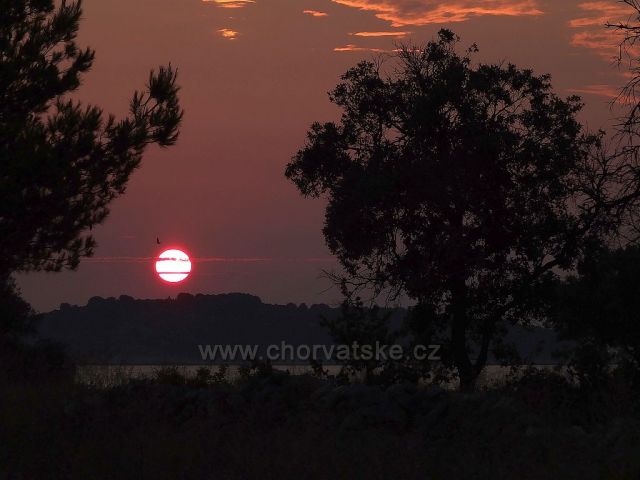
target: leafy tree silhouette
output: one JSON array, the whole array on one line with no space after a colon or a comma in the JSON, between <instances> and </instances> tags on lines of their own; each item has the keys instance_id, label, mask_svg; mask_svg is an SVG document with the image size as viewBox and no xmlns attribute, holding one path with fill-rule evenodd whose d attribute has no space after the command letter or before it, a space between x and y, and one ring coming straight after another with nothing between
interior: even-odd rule
<instances>
[{"instance_id":1,"label":"leafy tree silhouette","mask_svg":"<svg viewBox=\"0 0 640 480\"><path fill-rule=\"evenodd\" d=\"M80 2L64 2L56 9L53 0L3 0L0 5L0 184L0 276L5 277L12 272L34 270L58 271L63 268L75 268L82 256L91 255L95 242L87 230L106 219L109 203L124 191L132 171L139 166L146 146L153 143L166 147L175 143L182 114L178 101L175 69L161 67L157 73L152 71L145 91L133 93L128 118L118 120L94 106L85 106L63 97L79 88L82 75L91 68L95 55L91 49L80 49L75 42L82 10Z\"/></svg>"},{"instance_id":2,"label":"leafy tree silhouette","mask_svg":"<svg viewBox=\"0 0 640 480\"><path fill-rule=\"evenodd\" d=\"M576 117L582 106L577 96L564 100L553 94L549 75L536 76L511 64L473 65L470 56L478 50L474 45L462 55L455 50L460 39L449 30L441 30L438 39L421 48L401 47L390 74L384 74L385 62L364 61L347 71L329 97L343 111L340 123L313 123L306 144L288 164L285 173L305 197L328 197L323 234L330 249L338 258L344 271L332 277L350 294L371 288L375 296L385 292L393 299L403 294L418 302L422 319L446 339L447 359L457 370L462 390L472 390L492 348L499 345L505 325L543 319L556 274L574 267L586 245L617 233L627 212L637 204L637 190L628 191L618 188L621 184L637 188L637 177L631 168L612 169L614 165L628 166L624 154L608 154L601 135L586 134Z\"/></svg>"},{"instance_id":3,"label":"leafy tree silhouette","mask_svg":"<svg viewBox=\"0 0 640 480\"><path fill-rule=\"evenodd\" d=\"M594 384L606 378L608 368L614 363L628 368L627 373L635 372L636 382L640 377L640 325L637 320L640 306L640 245L630 245L619 249L597 248L592 250L579 264L577 271L559 284L558 306L554 318L555 327L563 338L578 341L578 347L573 351L570 362L589 385Z\"/></svg>"},{"instance_id":4,"label":"leafy tree silhouette","mask_svg":"<svg viewBox=\"0 0 640 480\"><path fill-rule=\"evenodd\" d=\"M146 89L132 95L129 117L119 120L94 106L84 106L65 97L79 88L82 75L91 68L95 51L79 48L76 41L82 11L80 2L63 1L56 7L53 0L0 0L0 199L0 282L7 286L5 290L18 295L9 276L16 272L37 270L54 271L77 267L80 257L92 255L95 243L89 231L107 217L109 203L124 191L131 173L139 166L146 147L152 143L165 147L175 144L183 113L178 102L177 72L169 66L150 73Z\"/></svg>"},{"instance_id":5,"label":"leafy tree silhouette","mask_svg":"<svg viewBox=\"0 0 640 480\"><path fill-rule=\"evenodd\" d=\"M640 130L640 104L637 93L640 82L640 70L637 47L640 36L640 3L636 0L620 0L633 11L625 21L605 24L607 28L615 30L621 37L618 60L619 64L628 67L629 79L613 102L619 102L626 106L625 115L619 119L617 137L620 142L621 156L631 158L625 162L619 162L609 173L617 174L623 172L619 176L617 201L622 207L620 217L623 234L623 247L608 245L595 245L581 260L576 271L559 283L557 305L551 316L553 325L563 338L578 341L577 347L570 351L569 363L582 383L590 387L602 387L609 377L612 364L617 364L635 385L640 386L640 332L637 321L637 314L640 309L640 293L637 280L640 274L640 248L637 243L640 238L639 210L635 202L639 189L637 160L640 147L637 141ZM603 167L601 176L607 175L607 170Z\"/></svg>"},{"instance_id":6,"label":"leafy tree silhouette","mask_svg":"<svg viewBox=\"0 0 640 480\"><path fill-rule=\"evenodd\" d=\"M382 359L376 358L371 348L377 344L384 345L392 345L398 334L389 330L389 320L392 312L381 312L377 306L367 309L360 298L354 299L345 299L341 306L340 314L335 318L329 318L321 316L320 324L325 327L337 344L360 348L364 347L366 351L357 351L355 355L351 355L345 360L341 362L343 366L343 374L347 377L352 374L363 372L365 383L372 383L376 374L376 369L384 368L386 362Z\"/></svg>"}]
</instances>

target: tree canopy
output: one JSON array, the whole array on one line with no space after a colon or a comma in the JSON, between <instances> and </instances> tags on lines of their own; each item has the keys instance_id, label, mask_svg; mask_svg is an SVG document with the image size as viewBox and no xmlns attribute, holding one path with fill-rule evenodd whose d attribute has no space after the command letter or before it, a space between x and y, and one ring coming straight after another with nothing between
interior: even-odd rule
<instances>
[{"instance_id":1,"label":"tree canopy","mask_svg":"<svg viewBox=\"0 0 640 480\"><path fill-rule=\"evenodd\" d=\"M80 88L82 76L93 66L94 50L80 48L76 42L82 10L80 2L63 1L56 7L53 0L0 0L0 158L0 278L17 271L41 270L54 271L77 266L81 257L92 254L95 243L89 230L104 220L109 212L109 202L124 192L131 173L139 166L146 147L152 143L164 147L175 144L182 115L177 96L176 71L170 66L151 72L145 89L132 95L129 116L119 120L95 106L82 104L67 97Z\"/></svg>"},{"instance_id":2,"label":"tree canopy","mask_svg":"<svg viewBox=\"0 0 640 480\"><path fill-rule=\"evenodd\" d=\"M580 262L575 272L559 284L559 291L557 309L554 313L554 326L563 338L578 341L582 350L592 353L599 351L601 359L631 366L636 371L640 371L640 324L638 320L640 309L640 247L636 245L630 245L623 248L613 249L601 248L595 249ZM579 349L573 355L581 354Z\"/></svg>"},{"instance_id":3,"label":"tree canopy","mask_svg":"<svg viewBox=\"0 0 640 480\"><path fill-rule=\"evenodd\" d=\"M553 93L550 77L508 64L473 64L471 57L478 49L474 46L461 55L457 50L459 38L447 30L440 31L438 39L422 47L402 47L395 57L389 74L385 74L385 62L364 61L346 72L329 97L343 112L339 122L313 123L306 144L286 167L286 175L305 196L325 196L328 200L323 235L345 271L336 278L348 293L371 287L377 295L385 291L393 298L404 293L418 302L424 323L437 326L446 342L452 363L457 367L463 388L472 388L491 347L498 348L505 323L527 322L541 317L547 306L547 292L559 271L572 269L586 247L617 233L627 213L637 200L637 177L621 155L610 155L602 144L602 134L586 133L576 117L582 106L578 97L561 98Z\"/></svg>"}]
</instances>

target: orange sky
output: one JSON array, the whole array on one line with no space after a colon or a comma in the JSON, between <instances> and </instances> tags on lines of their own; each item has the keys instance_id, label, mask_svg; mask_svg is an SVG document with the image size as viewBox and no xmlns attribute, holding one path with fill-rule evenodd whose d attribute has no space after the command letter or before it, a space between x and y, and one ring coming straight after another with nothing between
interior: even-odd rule
<instances>
[{"instance_id":1,"label":"orange sky","mask_svg":"<svg viewBox=\"0 0 640 480\"><path fill-rule=\"evenodd\" d=\"M181 97L186 113L179 145L167 150L152 149L132 178L127 193L113 204L112 213L105 224L94 230L99 246L94 260L83 262L76 273L20 275L19 280L26 298L41 312L57 307L61 302L84 304L89 297L127 294L144 298L173 296L181 291L212 293L239 291L256 294L270 302L338 302L341 296L319 274L334 265L322 240L323 202L304 200L284 178L283 168L303 142L306 130L313 120L335 120L337 112L325 95L337 83L339 75L361 59L393 50L399 41L417 44L431 39L440 28L449 27L461 36L463 45L479 44L479 60L486 62L507 60L540 73L551 73L556 90L562 95L581 94L587 105L581 119L593 130L606 125L613 114L608 103L624 82L624 72L613 65L616 37L602 26L606 21L627 19L628 13L616 0L583 1L565 0L118 0L85 0L79 43L95 48L98 57L78 97L120 115L126 111L129 95L145 81L150 68L170 62L180 70ZM203 262L195 262L193 276L179 287L163 284L154 277L152 261L138 261L157 254L156 235L168 246L181 246Z\"/></svg>"}]
</instances>

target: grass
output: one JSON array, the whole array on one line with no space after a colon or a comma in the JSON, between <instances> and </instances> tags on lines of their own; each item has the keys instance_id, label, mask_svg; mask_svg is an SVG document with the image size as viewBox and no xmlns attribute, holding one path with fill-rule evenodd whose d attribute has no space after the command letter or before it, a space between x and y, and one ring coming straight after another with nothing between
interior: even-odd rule
<instances>
[{"instance_id":1,"label":"grass","mask_svg":"<svg viewBox=\"0 0 640 480\"><path fill-rule=\"evenodd\" d=\"M320 408L315 399L321 389L333 391L326 383L311 376L294 376L266 371L246 372L230 381L226 370L202 369L187 377L180 368L159 368L150 379L130 379L125 369L112 372L105 379L96 374L91 382L46 381L4 384L0 401L0 479L134 479L138 480L215 479L422 479L631 479L640 476L640 420L629 405L580 402L585 393L550 372L533 372L470 396L447 391L440 395L449 405L435 423L420 413L408 412L407 423L364 425L358 428L345 428L345 419L361 406ZM607 401L615 404L615 394Z\"/></svg>"}]
</instances>

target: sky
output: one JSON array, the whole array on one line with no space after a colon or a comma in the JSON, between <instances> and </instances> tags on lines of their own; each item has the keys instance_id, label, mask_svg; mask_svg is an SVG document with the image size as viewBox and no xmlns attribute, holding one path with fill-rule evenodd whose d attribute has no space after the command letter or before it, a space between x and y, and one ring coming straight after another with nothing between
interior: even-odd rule
<instances>
[{"instance_id":1,"label":"sky","mask_svg":"<svg viewBox=\"0 0 640 480\"><path fill-rule=\"evenodd\" d=\"M609 128L617 113L612 101L626 80L625 69L615 65L617 35L603 26L607 21L626 20L630 11L616 0L205 0L85 0L78 44L96 49L96 61L76 97L118 115L125 115L132 92L143 87L151 68L170 63L179 70L180 98L186 113L177 146L167 149L152 147L131 179L125 194L113 203L109 219L92 231L98 243L94 258L85 259L75 272L22 274L17 277L25 298L39 311L55 310L60 303L85 304L90 297L129 295L139 298L168 298L182 292L211 294L231 292L252 293L271 303L338 303L341 296L321 272L338 267L322 240L324 201L304 199L283 175L285 166L302 145L311 122L338 120L339 112L326 95L338 82L339 76L358 61L392 53L399 43L419 45L433 39L440 28L450 28L462 38L461 46L479 45L478 61L488 63L508 61L541 74L550 72L555 90L561 96L580 94L586 105L580 117L588 129ZM182 247L193 259L193 274L180 285L168 285L156 279L153 260L164 247Z\"/></svg>"}]
</instances>

